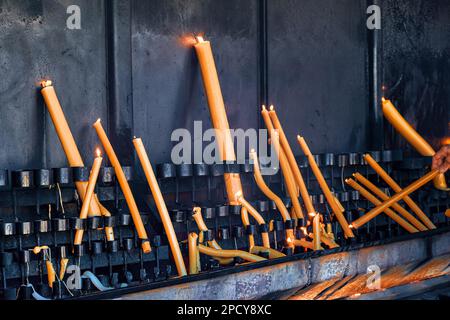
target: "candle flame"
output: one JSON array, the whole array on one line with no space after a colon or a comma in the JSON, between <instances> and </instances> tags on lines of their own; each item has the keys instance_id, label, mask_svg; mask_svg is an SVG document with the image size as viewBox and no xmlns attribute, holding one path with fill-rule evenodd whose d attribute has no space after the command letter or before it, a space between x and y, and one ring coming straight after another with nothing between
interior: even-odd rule
<instances>
[{"instance_id":1,"label":"candle flame","mask_svg":"<svg viewBox=\"0 0 450 320\"><path fill-rule=\"evenodd\" d=\"M382 97L382 102L386 102L386 101L385 97Z\"/></svg>"},{"instance_id":2,"label":"candle flame","mask_svg":"<svg viewBox=\"0 0 450 320\"><path fill-rule=\"evenodd\" d=\"M270 111L274 111L274 106L272 104L270 107Z\"/></svg>"},{"instance_id":3,"label":"candle flame","mask_svg":"<svg viewBox=\"0 0 450 320\"><path fill-rule=\"evenodd\" d=\"M353 224L350 224L349 227L350 229L354 229L354 228Z\"/></svg>"},{"instance_id":4,"label":"candle flame","mask_svg":"<svg viewBox=\"0 0 450 320\"><path fill-rule=\"evenodd\" d=\"M97 157L101 157L101 151L98 147L96 150L96 153Z\"/></svg>"},{"instance_id":5,"label":"candle flame","mask_svg":"<svg viewBox=\"0 0 450 320\"><path fill-rule=\"evenodd\" d=\"M265 105L262 105L262 110L265 111L267 110Z\"/></svg>"},{"instance_id":6,"label":"candle flame","mask_svg":"<svg viewBox=\"0 0 450 320\"><path fill-rule=\"evenodd\" d=\"M197 43L201 43L205 42L203 36L199 35L197 36L196 37Z\"/></svg>"},{"instance_id":7,"label":"candle flame","mask_svg":"<svg viewBox=\"0 0 450 320\"><path fill-rule=\"evenodd\" d=\"M306 237L308 235L307 230L307 228L305 227L301 227L300 229L304 234Z\"/></svg>"},{"instance_id":8,"label":"candle flame","mask_svg":"<svg viewBox=\"0 0 450 320\"><path fill-rule=\"evenodd\" d=\"M315 217L316 215L316 213L312 212L310 213L309 214L310 217Z\"/></svg>"},{"instance_id":9,"label":"candle flame","mask_svg":"<svg viewBox=\"0 0 450 320\"><path fill-rule=\"evenodd\" d=\"M448 137L444 137L441 141L441 146L443 146L450 145L450 136Z\"/></svg>"}]
</instances>

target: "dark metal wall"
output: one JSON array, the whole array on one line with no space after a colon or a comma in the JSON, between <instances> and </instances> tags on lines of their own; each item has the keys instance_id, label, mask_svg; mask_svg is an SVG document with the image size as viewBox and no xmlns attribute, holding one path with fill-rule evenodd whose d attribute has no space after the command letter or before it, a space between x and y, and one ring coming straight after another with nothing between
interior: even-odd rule
<instances>
[{"instance_id":1,"label":"dark metal wall","mask_svg":"<svg viewBox=\"0 0 450 320\"><path fill-rule=\"evenodd\" d=\"M383 6L383 56L382 77L387 93L407 119L437 148L442 137L449 136L450 114L450 2L445 0L437 0L429 1L419 0L403 1L387 0L382 2ZM407 148L405 140L392 133L392 128L386 125L387 139L387 144L396 147Z\"/></svg>"},{"instance_id":2,"label":"dark metal wall","mask_svg":"<svg viewBox=\"0 0 450 320\"><path fill-rule=\"evenodd\" d=\"M231 126L246 129L260 126L259 103L266 102L275 104L293 144L297 132L311 140L313 152L361 151L369 148L371 129L368 125L370 112L369 32L366 27L367 0L246 0L165 0L113 0L109 1L93 0L0 0L0 146L0 166L11 169L66 166L66 160L36 86L40 78L53 78L66 115L86 162L91 162L93 150L98 143L91 125L98 117L102 117L124 163L133 163L133 156L130 139L133 135L142 136L155 163L169 160L171 147L170 136L174 129L182 127L192 129L194 120L204 120L204 128L211 125L197 62L192 48L186 45L184 36L202 32L212 41ZM392 88L399 79L403 79L392 93L401 110L430 140L435 141L447 134L449 95L450 6L447 1L387 1L382 1L383 29L381 41L383 61L377 70L382 74L383 84ZM82 11L82 30L66 29L66 8L73 3L79 5ZM394 147L405 144L388 136L387 146ZM268 59L261 59L266 51Z\"/></svg>"}]
</instances>

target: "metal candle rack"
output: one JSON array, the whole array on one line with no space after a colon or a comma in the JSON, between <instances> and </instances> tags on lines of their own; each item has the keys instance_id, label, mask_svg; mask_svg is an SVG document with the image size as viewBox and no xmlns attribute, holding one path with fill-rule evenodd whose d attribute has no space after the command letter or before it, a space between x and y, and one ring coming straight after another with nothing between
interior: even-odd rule
<instances>
[{"instance_id":1,"label":"metal candle rack","mask_svg":"<svg viewBox=\"0 0 450 320\"><path fill-rule=\"evenodd\" d=\"M80 202L74 186L74 181L88 181L90 168L67 168L13 171L0 170L0 257L1 299L30 299L34 291L47 298L63 298L71 295L82 296L98 290L98 284L89 277L82 277L80 288L69 290L58 280L51 290L46 280L45 260L49 257L43 254L35 255L31 250L37 246L50 246L52 260L59 275L62 259L69 259L69 265L79 267L82 274L88 270L94 273L105 290L156 281L163 282L176 275L174 263L157 213L149 208L144 208L141 213L143 221L151 236L152 254L143 255L127 208L115 177L113 168L102 167L95 192L112 213L112 217L91 217L85 220L79 219ZM205 240L216 239L223 249L248 250L248 234L253 234L257 242L261 242L259 226L254 221L247 229L242 225L241 207L226 204L223 175L229 173L240 173L243 187L251 203L261 214L270 226L269 235L271 247L282 251L285 234L285 225L274 202L265 198L253 180L253 165L247 162L243 164L232 163L208 165L202 164L186 164L176 165L169 163L158 165L156 171L185 260L188 255L187 237L190 232L197 232L198 228L192 217L193 206L201 207L201 212L209 231L204 233ZM314 156L331 190L344 207L347 220L352 222L374 207L356 191L345 184L344 180L357 171L373 182L388 195L393 193L364 160L363 153L327 153ZM332 221L331 211L322 193L305 157L301 156L297 160L314 206L323 215L325 224L329 223L339 245L389 239L402 235L405 231L394 222L382 215L355 231L356 238L349 240L345 239L338 223ZM402 151L387 150L368 152L400 185L405 186L425 173L430 162L429 158L404 158ZM416 201L438 227L450 224L443 213L449 206L447 193L429 188L414 195ZM281 172L265 178L271 189L281 197L287 208L291 210L291 202L283 185ZM215 259L201 255L201 271L205 272L233 266L220 266ZM78 246L73 246L74 232L80 229L85 230L85 242ZM306 222L300 220L295 231L298 239L305 238ZM103 227L113 227L116 240L107 242L104 238ZM284 250L287 255L302 253L306 250L298 246L295 250ZM133 182L132 167L123 167L128 180ZM148 192L137 198L142 207L149 196ZM243 262L235 258L235 264Z\"/></svg>"}]
</instances>

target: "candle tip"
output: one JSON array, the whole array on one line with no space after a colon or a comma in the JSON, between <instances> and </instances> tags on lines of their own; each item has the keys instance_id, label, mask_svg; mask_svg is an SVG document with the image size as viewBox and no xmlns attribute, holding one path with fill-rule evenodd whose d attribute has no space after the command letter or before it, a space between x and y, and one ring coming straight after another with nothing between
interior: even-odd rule
<instances>
[{"instance_id":1,"label":"candle tip","mask_svg":"<svg viewBox=\"0 0 450 320\"><path fill-rule=\"evenodd\" d=\"M262 105L262 110L265 111L267 110L265 105Z\"/></svg>"},{"instance_id":2,"label":"candle tip","mask_svg":"<svg viewBox=\"0 0 450 320\"><path fill-rule=\"evenodd\" d=\"M350 229L354 229L354 228L353 224L350 224L349 227Z\"/></svg>"},{"instance_id":3,"label":"candle tip","mask_svg":"<svg viewBox=\"0 0 450 320\"><path fill-rule=\"evenodd\" d=\"M101 157L101 152L99 148L98 149L97 147L96 152L97 157Z\"/></svg>"},{"instance_id":4,"label":"candle tip","mask_svg":"<svg viewBox=\"0 0 450 320\"><path fill-rule=\"evenodd\" d=\"M274 111L274 105L271 105L270 107L270 111Z\"/></svg>"},{"instance_id":5,"label":"candle tip","mask_svg":"<svg viewBox=\"0 0 450 320\"><path fill-rule=\"evenodd\" d=\"M101 123L101 118L98 118L94 124L94 125L100 123Z\"/></svg>"},{"instance_id":6,"label":"candle tip","mask_svg":"<svg viewBox=\"0 0 450 320\"><path fill-rule=\"evenodd\" d=\"M255 153L255 149L252 148L250 151L251 153Z\"/></svg>"},{"instance_id":7,"label":"candle tip","mask_svg":"<svg viewBox=\"0 0 450 320\"><path fill-rule=\"evenodd\" d=\"M382 102L385 102L386 101L385 97L382 97Z\"/></svg>"},{"instance_id":8,"label":"candle tip","mask_svg":"<svg viewBox=\"0 0 450 320\"><path fill-rule=\"evenodd\" d=\"M50 80L44 80L40 82L40 84L41 88L45 88L51 86L52 86L52 81Z\"/></svg>"},{"instance_id":9,"label":"candle tip","mask_svg":"<svg viewBox=\"0 0 450 320\"><path fill-rule=\"evenodd\" d=\"M200 43L205 42L203 36L199 35L197 36L196 37L197 43Z\"/></svg>"}]
</instances>

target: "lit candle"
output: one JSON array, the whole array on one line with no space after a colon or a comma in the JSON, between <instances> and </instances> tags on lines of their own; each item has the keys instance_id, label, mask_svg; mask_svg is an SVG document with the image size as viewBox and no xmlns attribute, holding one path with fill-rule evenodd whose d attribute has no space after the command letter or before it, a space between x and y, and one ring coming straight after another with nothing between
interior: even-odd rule
<instances>
[{"instance_id":1,"label":"lit candle","mask_svg":"<svg viewBox=\"0 0 450 320\"><path fill-rule=\"evenodd\" d=\"M387 208L391 206L401 200L406 196L421 188L440 174L438 170L434 170L414 182L400 192L396 194L388 200L384 201L384 202L373 209L367 214L371 214L376 215L383 211Z\"/></svg>"},{"instance_id":2,"label":"lit candle","mask_svg":"<svg viewBox=\"0 0 450 320\"><path fill-rule=\"evenodd\" d=\"M344 233L347 238L355 237L347 222L345 218L327 184L320 170L317 165L313 156L306 142L302 137L298 136L297 138L300 146L307 157L311 168L319 184L322 191L326 198L328 203L341 226Z\"/></svg>"},{"instance_id":3,"label":"lit candle","mask_svg":"<svg viewBox=\"0 0 450 320\"><path fill-rule=\"evenodd\" d=\"M344 181L354 189L358 191L362 196L376 206L380 205L382 202L379 200L368 191L352 179L348 179ZM389 208L386 208L384 211L387 215L401 226L410 233L415 233L419 231L407 221L406 221ZM357 229L371 220L377 216L372 214L371 215L365 214L365 215L354 221L351 224L353 228Z\"/></svg>"},{"instance_id":4,"label":"lit candle","mask_svg":"<svg viewBox=\"0 0 450 320\"><path fill-rule=\"evenodd\" d=\"M102 163L103 159L99 149L96 150L97 155L94 160L89 179L86 192L80 213L80 219L87 219L88 215L88 211L97 181L99 173ZM81 230L77 230L75 234L74 245L81 245L84 231L80 229Z\"/></svg>"},{"instance_id":5,"label":"lit candle","mask_svg":"<svg viewBox=\"0 0 450 320\"><path fill-rule=\"evenodd\" d=\"M187 273L183 258L175 232L163 197L158 184L152 167L148 156L142 141L140 138L135 138L133 141L134 146L141 163L142 167L149 185L160 216L166 233L179 276L185 276Z\"/></svg>"},{"instance_id":6,"label":"lit candle","mask_svg":"<svg viewBox=\"0 0 450 320\"><path fill-rule=\"evenodd\" d=\"M197 42L194 46L199 62L208 103L212 122L216 132L216 140L222 161L227 161L234 162L236 159L233 141L231 137L229 126L219 80L210 42L205 40L199 36ZM224 176L227 193L230 204L235 205L239 204L235 196L238 192L242 192L242 186L239 174L227 173Z\"/></svg>"},{"instance_id":7,"label":"lit candle","mask_svg":"<svg viewBox=\"0 0 450 320\"><path fill-rule=\"evenodd\" d=\"M283 149L292 171L294 175L294 178L298 186L304 203L309 215L313 216L316 212L309 195L306 185L302 176L296 160L288 141L278 117L275 111L273 106L272 106L269 114L273 124L273 127L278 130L279 134L280 142Z\"/></svg>"},{"instance_id":8,"label":"lit candle","mask_svg":"<svg viewBox=\"0 0 450 320\"><path fill-rule=\"evenodd\" d=\"M366 161L379 176L397 193L402 191L402 189L396 182L369 154L366 154L364 157ZM413 210L426 226L430 229L435 229L436 227L426 215L412 199L408 195L404 199L405 203Z\"/></svg>"},{"instance_id":9,"label":"lit candle","mask_svg":"<svg viewBox=\"0 0 450 320\"><path fill-rule=\"evenodd\" d=\"M383 113L386 118L399 133L418 151L421 155L431 157L435 155L435 151L425 140L408 122L398 111L394 106L390 100L382 98L382 107ZM448 191L450 190L447 186L446 181L444 174L438 174L434 180L434 184L436 188L441 190Z\"/></svg>"},{"instance_id":10,"label":"lit candle","mask_svg":"<svg viewBox=\"0 0 450 320\"><path fill-rule=\"evenodd\" d=\"M141 241L141 246L144 253L151 253L151 248L144 225L141 218L138 208L134 199L132 192L125 175L123 171L119 161L107 136L102 126L100 119L99 119L93 125L108 157L115 171L116 177L123 193L131 214L138 236Z\"/></svg>"},{"instance_id":11,"label":"lit candle","mask_svg":"<svg viewBox=\"0 0 450 320\"><path fill-rule=\"evenodd\" d=\"M404 218L420 231L424 231L428 230L425 225L424 225L419 221L405 209L397 203L392 204L392 208L402 215ZM371 191L378 197L382 200L385 201L389 199L389 196L386 194L367 179L359 173L352 174L356 179L358 181Z\"/></svg>"}]
</instances>

